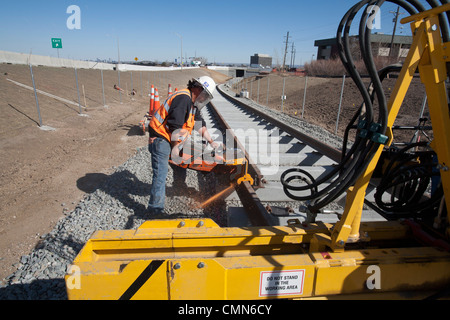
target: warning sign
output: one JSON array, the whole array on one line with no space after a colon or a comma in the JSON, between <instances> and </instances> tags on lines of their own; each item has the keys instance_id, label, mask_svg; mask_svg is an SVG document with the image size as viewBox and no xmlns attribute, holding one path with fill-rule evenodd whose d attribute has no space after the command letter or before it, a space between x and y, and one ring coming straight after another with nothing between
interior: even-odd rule
<instances>
[{"instance_id":1,"label":"warning sign","mask_svg":"<svg viewBox=\"0 0 450 320\"><path fill-rule=\"evenodd\" d=\"M260 275L259 297L268 296L298 295L303 294L303 289L305 270L288 270L286 271L262 271Z\"/></svg>"}]
</instances>

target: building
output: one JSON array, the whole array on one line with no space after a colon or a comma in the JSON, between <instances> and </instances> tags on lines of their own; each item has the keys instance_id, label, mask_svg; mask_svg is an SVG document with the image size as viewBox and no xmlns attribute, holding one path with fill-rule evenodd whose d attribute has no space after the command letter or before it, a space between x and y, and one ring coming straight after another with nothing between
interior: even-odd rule
<instances>
[{"instance_id":1,"label":"building","mask_svg":"<svg viewBox=\"0 0 450 320\"><path fill-rule=\"evenodd\" d=\"M257 54L256 52L256 54L250 57L250 65L261 65L264 67L272 67L272 57L266 54Z\"/></svg>"},{"instance_id":2,"label":"building","mask_svg":"<svg viewBox=\"0 0 450 320\"><path fill-rule=\"evenodd\" d=\"M378 34L371 34L371 42L373 54L374 57L381 56L390 56L402 59L406 58L412 43L412 36L402 36L398 35L394 37L392 53L390 53L390 48L392 39L392 35ZM337 58L339 53L338 54L337 39L335 38L328 39L316 40L314 46L318 47L317 56L317 60ZM350 36L349 41L354 58L358 58L360 54L358 36Z\"/></svg>"}]
</instances>

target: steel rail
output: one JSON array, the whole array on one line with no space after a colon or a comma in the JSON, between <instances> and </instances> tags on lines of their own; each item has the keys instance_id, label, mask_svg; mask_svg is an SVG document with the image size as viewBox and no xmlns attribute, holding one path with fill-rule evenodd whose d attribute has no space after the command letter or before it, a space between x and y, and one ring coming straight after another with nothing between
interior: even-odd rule
<instances>
[{"instance_id":1,"label":"steel rail","mask_svg":"<svg viewBox=\"0 0 450 320\"><path fill-rule=\"evenodd\" d=\"M263 176L260 170L253 161L251 161L250 155L231 130L232 129L224 118L220 113L212 102L210 102L209 105L211 107L210 109L220 124L225 130L229 130L228 133L234 138L234 143L239 149L243 151L248 162L249 168L249 172L252 177L255 181L256 188L260 188L264 187L263 182Z\"/></svg>"},{"instance_id":2,"label":"steel rail","mask_svg":"<svg viewBox=\"0 0 450 320\"><path fill-rule=\"evenodd\" d=\"M228 133L233 137L234 143L237 147L243 151L247 160L249 173L254 178L254 187L249 182L245 181L235 187L236 191L243 205L249 221L254 226L266 226L270 224L267 218L268 213L255 191L255 188L260 188L264 187L263 182L263 177L260 170L253 161L251 161L249 154L231 130L232 129L217 109L211 101L208 106L223 129L228 130Z\"/></svg>"},{"instance_id":3,"label":"steel rail","mask_svg":"<svg viewBox=\"0 0 450 320\"><path fill-rule=\"evenodd\" d=\"M249 165L249 172L255 180L254 186L247 182L244 182L236 186L236 191L240 199L247 214L248 219L253 226L263 226L270 225L270 214L262 203L255 190L264 187L264 180L260 170L254 162L252 162L248 153L231 130L228 132L232 135L235 145L244 152ZM334 161L339 162L341 158L341 152L338 150L318 140L313 138L273 117L227 94L220 86L217 86L218 92L228 100L246 109L276 126L290 135L308 145L322 154L328 157ZM225 130L232 129L211 101L208 107L221 127Z\"/></svg>"},{"instance_id":4,"label":"steel rail","mask_svg":"<svg viewBox=\"0 0 450 320\"><path fill-rule=\"evenodd\" d=\"M321 141L309 136L304 133L285 123L255 108L248 104L244 103L238 99L227 94L220 85L216 87L220 93L225 97L235 103L247 109L268 121L292 136L303 142L311 147L315 149L322 154L337 162L341 162L341 151Z\"/></svg>"}]
</instances>

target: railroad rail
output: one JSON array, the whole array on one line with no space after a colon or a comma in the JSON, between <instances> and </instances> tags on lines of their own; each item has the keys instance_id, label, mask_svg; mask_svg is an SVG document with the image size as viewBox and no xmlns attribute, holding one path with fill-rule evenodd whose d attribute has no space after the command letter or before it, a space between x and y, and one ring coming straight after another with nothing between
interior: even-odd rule
<instances>
[{"instance_id":1,"label":"railroad rail","mask_svg":"<svg viewBox=\"0 0 450 320\"><path fill-rule=\"evenodd\" d=\"M313 217L305 208L305 203L291 199L285 194L280 179L283 172L289 168L298 167L308 172L316 179L332 170L341 159L341 151L306 133L299 128L289 124L270 114L251 100L237 97L228 84L223 84L218 86L213 102L205 109L203 116L209 128L219 128L215 135L215 140L223 140L224 144L229 145L234 142L234 146L244 151L249 163L249 171L255 182L252 186L249 182L244 182L236 186L236 191L227 197L225 201L240 200L243 207L239 208L234 207L228 211L228 226L247 226L286 225L292 223L312 222L316 219L330 223L336 222L342 213L344 205L344 195L331 206ZM363 210L363 221L384 221L385 219L372 210ZM368 193L369 198L374 196Z\"/></svg>"}]
</instances>

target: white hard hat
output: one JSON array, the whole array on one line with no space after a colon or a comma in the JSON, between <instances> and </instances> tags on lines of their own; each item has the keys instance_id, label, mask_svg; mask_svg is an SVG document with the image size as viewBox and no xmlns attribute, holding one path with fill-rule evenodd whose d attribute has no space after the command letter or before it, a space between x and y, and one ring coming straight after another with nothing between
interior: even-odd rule
<instances>
[{"instance_id":1,"label":"white hard hat","mask_svg":"<svg viewBox=\"0 0 450 320\"><path fill-rule=\"evenodd\" d=\"M208 93L212 96L213 93L215 89L216 85L215 81L210 77L208 76L203 76L196 79L194 80L201 84L204 89L208 91Z\"/></svg>"},{"instance_id":2,"label":"white hard hat","mask_svg":"<svg viewBox=\"0 0 450 320\"><path fill-rule=\"evenodd\" d=\"M213 98L213 92L215 91L216 85L215 81L211 78L207 76L203 76L193 80L202 85L203 89L204 89L197 99L196 98L195 106L199 109L200 109L210 102Z\"/></svg>"}]
</instances>

